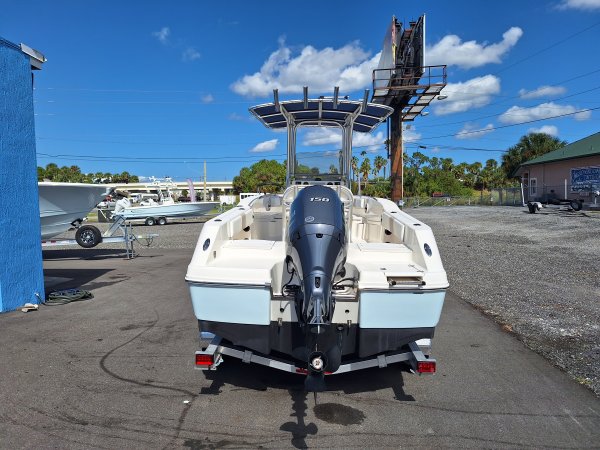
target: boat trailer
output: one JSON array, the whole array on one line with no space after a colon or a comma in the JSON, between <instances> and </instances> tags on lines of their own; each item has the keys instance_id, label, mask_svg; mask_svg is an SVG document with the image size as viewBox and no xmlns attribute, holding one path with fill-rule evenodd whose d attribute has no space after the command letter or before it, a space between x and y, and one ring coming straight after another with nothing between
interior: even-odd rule
<instances>
[{"instance_id":1,"label":"boat trailer","mask_svg":"<svg viewBox=\"0 0 600 450\"><path fill-rule=\"evenodd\" d=\"M71 245L78 245L84 248L92 248L101 243L125 243L126 258L131 259L136 256L133 246L134 241L145 240L144 246L149 247L152 243L155 237L160 236L157 234L150 234L138 235L134 234L132 225L126 222L125 218L120 215L115 215L114 221L108 229L103 233L94 225L82 225L83 219L76 220L72 224L76 230L75 239L41 240L42 248L49 247Z\"/></svg>"},{"instance_id":2,"label":"boat trailer","mask_svg":"<svg viewBox=\"0 0 600 450\"><path fill-rule=\"evenodd\" d=\"M208 332L200 332L200 342L202 350L195 351L195 368L201 370L215 370L224 361L223 356L227 356L239 359L246 363L254 363L287 372L303 375L308 374L308 368L300 367L294 362L256 353L244 348L240 348L224 341L220 337ZM408 363L412 373L425 374L432 374L436 372L436 360L429 356L431 345L431 339L422 339L411 342L397 352L388 352L384 354L375 355L371 358L348 362L341 364L335 372L325 372L325 375L335 375L374 367L383 368L395 363L404 362Z\"/></svg>"},{"instance_id":3,"label":"boat trailer","mask_svg":"<svg viewBox=\"0 0 600 450\"><path fill-rule=\"evenodd\" d=\"M534 214L539 211L543 208L560 209L561 206L566 206L568 210L576 211L580 211L583 207L583 200L575 199L577 200L561 199L553 199L545 202L537 201L528 201L527 206L530 214Z\"/></svg>"}]
</instances>

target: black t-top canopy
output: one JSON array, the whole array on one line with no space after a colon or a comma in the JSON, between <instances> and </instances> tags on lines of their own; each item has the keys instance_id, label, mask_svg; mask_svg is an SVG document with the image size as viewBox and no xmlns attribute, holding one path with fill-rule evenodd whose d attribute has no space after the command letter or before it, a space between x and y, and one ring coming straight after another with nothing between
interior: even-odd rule
<instances>
[{"instance_id":1,"label":"black t-top canopy","mask_svg":"<svg viewBox=\"0 0 600 450\"><path fill-rule=\"evenodd\" d=\"M250 112L260 120L266 127L274 129L286 128L288 124L287 116L295 125L312 126L343 126L349 124L348 119L354 116L352 131L365 132L371 132L393 112L393 108L383 105L358 101L344 100L335 103L332 99L324 98L322 99L315 99L284 101L277 103L271 103L263 104L250 108Z\"/></svg>"}]
</instances>

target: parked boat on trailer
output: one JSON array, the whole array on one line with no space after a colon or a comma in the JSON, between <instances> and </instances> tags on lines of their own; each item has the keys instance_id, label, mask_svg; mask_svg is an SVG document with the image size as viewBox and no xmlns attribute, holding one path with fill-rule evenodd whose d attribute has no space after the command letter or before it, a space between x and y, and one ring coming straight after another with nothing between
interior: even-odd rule
<instances>
[{"instance_id":1,"label":"parked boat on trailer","mask_svg":"<svg viewBox=\"0 0 600 450\"><path fill-rule=\"evenodd\" d=\"M39 204L42 240L49 239L59 235L70 229L79 225L84 221L90 211L111 192L112 188L106 185L96 184L74 183L44 182L38 182Z\"/></svg>"},{"instance_id":2,"label":"parked boat on trailer","mask_svg":"<svg viewBox=\"0 0 600 450\"><path fill-rule=\"evenodd\" d=\"M130 202L126 201L122 203L117 202L113 216L121 216L126 220L144 220L146 225L150 226L157 225L165 225L170 218L196 217L205 215L215 208L219 206L219 202L176 202L173 198L173 189L175 185L169 177L164 180L153 180L153 183L147 187L154 192L158 199L156 201L151 198L146 198L141 202L139 206L135 206Z\"/></svg>"},{"instance_id":3,"label":"parked boat on trailer","mask_svg":"<svg viewBox=\"0 0 600 450\"><path fill-rule=\"evenodd\" d=\"M186 275L195 314L199 324L202 349L196 352L196 367L203 369L215 369L229 356L306 376L305 385L307 391L325 390L324 374L337 374L370 367L382 367L401 361L407 362L419 373L435 373L436 361L430 354L431 344L440 316L448 283L433 233L429 227L402 211L392 201L353 194L350 189L353 132L371 132L393 112L392 108L363 101L339 100L337 87L333 97L309 99L306 88L304 99L279 102L276 92L274 102L250 108L251 113L270 129L288 129L287 187L282 194L263 194L212 219L204 225ZM342 150L318 159L311 158L309 166L295 146L297 128L306 127L334 127L342 130Z\"/></svg>"}]
</instances>

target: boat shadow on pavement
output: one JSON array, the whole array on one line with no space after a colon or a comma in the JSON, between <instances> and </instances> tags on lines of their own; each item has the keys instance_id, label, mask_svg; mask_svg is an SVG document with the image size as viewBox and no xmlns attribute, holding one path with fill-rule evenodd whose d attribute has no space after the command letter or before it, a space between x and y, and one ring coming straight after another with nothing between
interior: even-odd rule
<instances>
[{"instance_id":1,"label":"boat shadow on pavement","mask_svg":"<svg viewBox=\"0 0 600 450\"><path fill-rule=\"evenodd\" d=\"M205 377L212 384L207 387L202 388L199 395L219 395L225 385L234 386L233 390L252 390L256 391L279 390L287 390L290 396L293 421L286 421L280 426L280 430L291 434L291 445L296 448L308 448L306 437L318 435L318 426L313 422L306 423L307 411L311 404L315 417L325 422L342 425L361 424L365 417L363 412L355 408L336 403L319 403L319 395L304 391L304 376L279 371L257 365L250 365L231 358L216 371L204 371ZM373 368L354 373L326 377L327 392L341 392L349 394L372 392L384 389L392 389L394 393L394 400L414 402L414 397L404 392L403 374L409 367L401 363L382 369ZM252 370L252 376L248 376L248 370Z\"/></svg>"},{"instance_id":2,"label":"boat shadow on pavement","mask_svg":"<svg viewBox=\"0 0 600 450\"><path fill-rule=\"evenodd\" d=\"M265 391L269 389L283 389L304 392L304 376L280 371L254 364L250 365L229 357L226 362L215 371L204 371L205 378L213 383L208 387L202 388L200 395L218 395L225 383L239 388L260 391ZM341 391L345 394L372 392L384 389L393 389L395 400L404 401L415 401L414 397L405 393L404 388L403 374L409 370L405 364L396 364L383 369L375 368L367 369L354 373L334 375L326 377L327 392ZM248 377L248 370L252 370L252 377ZM369 382L365 383L366 378Z\"/></svg>"}]
</instances>

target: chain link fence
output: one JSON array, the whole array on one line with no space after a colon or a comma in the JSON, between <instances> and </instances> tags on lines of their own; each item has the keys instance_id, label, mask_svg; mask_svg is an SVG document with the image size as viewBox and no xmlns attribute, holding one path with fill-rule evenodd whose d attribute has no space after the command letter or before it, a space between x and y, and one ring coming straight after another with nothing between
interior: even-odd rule
<instances>
[{"instance_id":1,"label":"chain link fence","mask_svg":"<svg viewBox=\"0 0 600 450\"><path fill-rule=\"evenodd\" d=\"M408 197L404 199L404 207L435 206L523 206L523 201L520 187L513 187L511 188L499 188L481 192L477 195L471 196L437 196L427 197L423 196L413 197Z\"/></svg>"},{"instance_id":2,"label":"chain link fence","mask_svg":"<svg viewBox=\"0 0 600 450\"><path fill-rule=\"evenodd\" d=\"M597 195L600 188L600 183L595 183L571 185L567 182L557 185L548 185L544 184L540 185L530 180L528 185L523 186L525 200L538 201L546 203L556 199L570 199L572 200L579 199L585 202L593 202Z\"/></svg>"}]
</instances>

